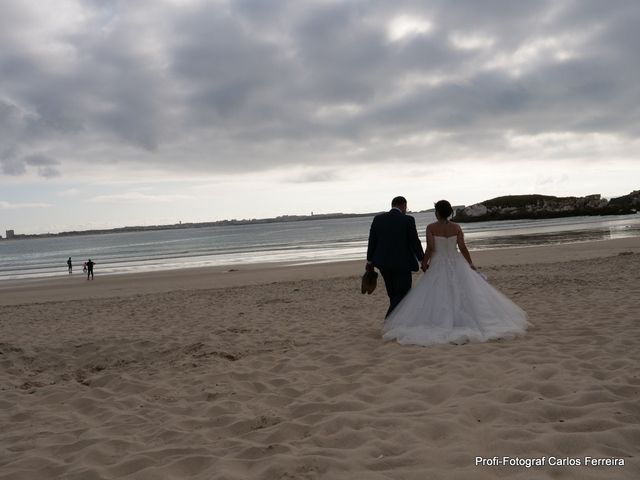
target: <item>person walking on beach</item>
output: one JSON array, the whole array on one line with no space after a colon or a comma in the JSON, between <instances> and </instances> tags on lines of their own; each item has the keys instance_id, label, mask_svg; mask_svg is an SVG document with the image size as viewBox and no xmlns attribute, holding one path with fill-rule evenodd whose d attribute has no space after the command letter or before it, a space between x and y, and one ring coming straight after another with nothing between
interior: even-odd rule
<instances>
[{"instance_id":1,"label":"person walking on beach","mask_svg":"<svg viewBox=\"0 0 640 480\"><path fill-rule=\"evenodd\" d=\"M390 211L376 216L371 225L368 241L366 271L374 271L374 267L379 269L384 281L390 303L385 318L389 315L411 289L412 283L412 272L418 271L420 262L424 256L424 251L417 233L415 220L412 216L406 215L407 207L407 200L401 196L392 199Z\"/></svg>"},{"instance_id":2,"label":"person walking on beach","mask_svg":"<svg viewBox=\"0 0 640 480\"><path fill-rule=\"evenodd\" d=\"M72 272L72 260L70 256L67 261L68 268L68 272L71 276Z\"/></svg>"},{"instance_id":3,"label":"person walking on beach","mask_svg":"<svg viewBox=\"0 0 640 480\"><path fill-rule=\"evenodd\" d=\"M448 201L442 200L434 204L437 221L426 226L427 250L422 261L422 269L425 273L385 321L383 332L383 340L394 340L402 344L428 345L442 343L462 344L472 341L482 342L498 338L510 338L524 334L529 324L526 312L487 282L474 265L466 245L461 227L448 219L454 211Z\"/></svg>"},{"instance_id":4,"label":"person walking on beach","mask_svg":"<svg viewBox=\"0 0 640 480\"><path fill-rule=\"evenodd\" d=\"M90 276L93 281L94 276L93 269L93 268L95 264L91 259L88 259L87 263L86 261L87 273L87 279L88 281Z\"/></svg>"}]
</instances>

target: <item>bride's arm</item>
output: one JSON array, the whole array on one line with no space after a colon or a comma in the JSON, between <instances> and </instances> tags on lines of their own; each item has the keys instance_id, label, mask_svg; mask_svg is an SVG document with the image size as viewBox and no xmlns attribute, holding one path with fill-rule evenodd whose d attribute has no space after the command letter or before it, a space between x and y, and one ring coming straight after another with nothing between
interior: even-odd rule
<instances>
[{"instance_id":1,"label":"bride's arm","mask_svg":"<svg viewBox=\"0 0 640 480\"><path fill-rule=\"evenodd\" d=\"M457 236L457 244L460 251L463 256L469 264L472 269L476 271L476 267L474 266L469 252L464 241L464 235L461 227L457 225L458 229Z\"/></svg>"},{"instance_id":2,"label":"bride's arm","mask_svg":"<svg viewBox=\"0 0 640 480\"><path fill-rule=\"evenodd\" d=\"M433 234L428 225L426 231L427 246L425 254L422 261L422 270L424 271L428 270L430 258L433 252L434 248L434 241Z\"/></svg>"}]
</instances>

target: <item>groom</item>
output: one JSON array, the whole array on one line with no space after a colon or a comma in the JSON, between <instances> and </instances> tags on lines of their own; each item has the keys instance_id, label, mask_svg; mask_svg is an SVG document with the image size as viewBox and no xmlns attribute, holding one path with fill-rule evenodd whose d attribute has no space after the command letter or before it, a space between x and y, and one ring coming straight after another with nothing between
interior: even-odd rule
<instances>
[{"instance_id":1,"label":"groom","mask_svg":"<svg viewBox=\"0 0 640 480\"><path fill-rule=\"evenodd\" d=\"M412 216L406 215L407 207L407 200L401 196L392 199L392 209L388 212L377 215L372 222L368 242L366 271L373 271L375 266L380 270L390 301L390 305L385 317L386 318L410 290L412 282L412 272L419 270L419 263L424 255L423 247L417 233L415 220Z\"/></svg>"}]
</instances>

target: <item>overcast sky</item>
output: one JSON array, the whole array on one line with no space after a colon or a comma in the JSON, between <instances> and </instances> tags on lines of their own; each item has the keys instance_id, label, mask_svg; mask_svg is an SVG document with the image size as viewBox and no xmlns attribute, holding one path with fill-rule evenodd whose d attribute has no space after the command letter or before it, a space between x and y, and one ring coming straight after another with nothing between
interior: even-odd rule
<instances>
[{"instance_id":1,"label":"overcast sky","mask_svg":"<svg viewBox=\"0 0 640 480\"><path fill-rule=\"evenodd\" d=\"M393 195L406 195L411 210L427 209L443 197L455 204L470 204L501 195L527 193L619 196L640 188L640 3L636 1L577 1L449 0L436 1L226 0L119 0L1 0L0 11L0 233L9 228L28 233L104 227L335 212L369 212L387 209Z\"/></svg>"}]
</instances>

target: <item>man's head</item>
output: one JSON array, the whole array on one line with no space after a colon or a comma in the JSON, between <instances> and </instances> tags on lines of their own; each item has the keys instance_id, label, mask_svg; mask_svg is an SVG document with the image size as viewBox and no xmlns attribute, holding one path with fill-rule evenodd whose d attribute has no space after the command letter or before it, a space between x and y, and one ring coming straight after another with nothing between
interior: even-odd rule
<instances>
[{"instance_id":1,"label":"man's head","mask_svg":"<svg viewBox=\"0 0 640 480\"><path fill-rule=\"evenodd\" d=\"M393 199L391 204L392 208L397 208L403 212L404 213L406 213L407 209L407 199L401 196L398 196Z\"/></svg>"}]
</instances>

